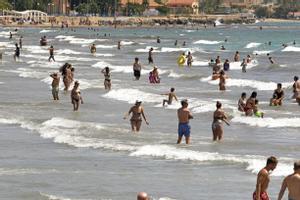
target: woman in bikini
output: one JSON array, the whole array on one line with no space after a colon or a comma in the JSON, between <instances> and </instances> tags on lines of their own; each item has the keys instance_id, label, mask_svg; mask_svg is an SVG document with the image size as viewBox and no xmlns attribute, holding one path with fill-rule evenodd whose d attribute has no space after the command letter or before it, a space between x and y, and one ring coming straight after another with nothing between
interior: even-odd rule
<instances>
[{"instance_id":1,"label":"woman in bikini","mask_svg":"<svg viewBox=\"0 0 300 200\"><path fill-rule=\"evenodd\" d=\"M131 108L124 118L125 120L132 112L132 116L130 120L133 133L134 132L139 132L142 122L142 116L147 125L149 125L145 116L143 107L141 106L142 102L140 101L136 101L135 105L132 107Z\"/></svg>"},{"instance_id":2,"label":"woman in bikini","mask_svg":"<svg viewBox=\"0 0 300 200\"><path fill-rule=\"evenodd\" d=\"M223 134L223 122L225 122L228 126L229 124L228 120L227 122L227 117L225 113L222 109L222 104L218 101L217 100L216 106L217 108L215 112L214 111L212 127L213 137L213 141L220 140L218 141L222 140Z\"/></svg>"},{"instance_id":3,"label":"woman in bikini","mask_svg":"<svg viewBox=\"0 0 300 200\"><path fill-rule=\"evenodd\" d=\"M71 92L71 101L73 105L73 109L74 111L78 111L80 102L82 105L83 103L83 102L79 88L79 82L76 81L74 84L74 86Z\"/></svg>"},{"instance_id":4,"label":"woman in bikini","mask_svg":"<svg viewBox=\"0 0 300 200\"><path fill-rule=\"evenodd\" d=\"M111 76L109 67L105 67L101 72L103 73L105 78L104 82L105 90L111 90Z\"/></svg>"}]
</instances>

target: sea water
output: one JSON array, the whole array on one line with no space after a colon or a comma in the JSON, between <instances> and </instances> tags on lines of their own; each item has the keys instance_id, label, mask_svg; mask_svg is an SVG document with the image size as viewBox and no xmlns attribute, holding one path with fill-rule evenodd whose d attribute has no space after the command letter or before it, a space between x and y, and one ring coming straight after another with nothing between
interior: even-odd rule
<instances>
[{"instance_id":1,"label":"sea water","mask_svg":"<svg viewBox=\"0 0 300 200\"><path fill-rule=\"evenodd\" d=\"M299 106L291 99L292 92L293 76L300 75L299 65L300 61L299 54L300 45L292 45L293 41L300 43L300 23L279 23L265 24L261 23L254 25L221 25L216 28L191 27L167 28L163 27L149 28L97 28L93 30L86 28L78 28L74 31L65 29L19 28L12 40L8 39L9 31L14 29L0 28L0 43L3 59L0 68L0 158L0 199L107 199L126 200L135 199L138 191L146 191L155 199L172 199L193 200L212 199L216 200L231 199L241 200L250 199L255 188L257 172L265 165L266 158L273 155L279 158L279 165L272 174L269 192L273 200L277 197L283 177L292 172L293 162L300 158L299 136L300 118ZM59 102L52 102L50 73L57 71L67 61L75 67L75 80L79 81L84 103L78 112L73 112L69 92L63 92L62 82ZM195 119L191 120L192 134L192 145L175 145L177 137L177 120L176 111L181 105L177 102L168 107L162 108L163 93L167 93L171 87L175 88L179 100L188 99ZM231 120L231 127L225 127L224 140L219 143L212 143L211 123L215 104L218 100L222 102L224 108ZM211 81L211 70L208 66L209 59L215 59L218 54L223 59L231 59L231 69L228 73L227 92L218 92L218 81ZM265 114L265 118L247 118L237 111L237 102L242 92L246 92L248 97L252 91L257 91L261 109ZM123 120L124 115L137 99L142 100L149 126L143 124L142 131L138 134L131 134L129 120ZM154 85L148 84L148 74L154 66L147 63L148 49L154 47L154 61L160 72L161 84ZM286 94L282 107L269 107L268 102L278 82L282 82ZM176 62L179 54L189 51L193 53L194 61L192 68L179 68ZM239 51L243 59L249 54L254 60L247 66L247 73L242 73L240 63L232 62L235 51ZM54 46L56 62L48 62L48 48L39 46L39 39L46 35L50 44ZM103 84L104 78L100 71L107 66L111 68L112 90L107 93L104 89ZM141 81L134 81L132 66L135 57L139 57L143 67ZM13 61L14 45L18 40L20 35L24 36L20 59L17 63ZM97 51L95 55L90 55L89 46L96 43ZM277 64L273 66L269 64L267 53L271 55ZM117 41L121 41L121 50L117 50ZM155 43L158 35L161 39L161 44ZM220 51L221 44L225 46L226 50ZM174 41L178 39L178 46L174 46ZM281 44L289 44L284 49ZM259 30L259 26L263 26L263 30ZM182 47L184 40L187 45Z\"/></svg>"}]
</instances>

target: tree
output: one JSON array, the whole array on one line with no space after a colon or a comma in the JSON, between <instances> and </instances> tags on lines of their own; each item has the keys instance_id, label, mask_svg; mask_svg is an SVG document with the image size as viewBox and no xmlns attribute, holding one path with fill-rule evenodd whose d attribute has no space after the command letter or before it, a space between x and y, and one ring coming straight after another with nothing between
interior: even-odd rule
<instances>
[{"instance_id":1,"label":"tree","mask_svg":"<svg viewBox=\"0 0 300 200\"><path fill-rule=\"evenodd\" d=\"M0 0L0 10L7 9L11 9L12 7L10 3L6 0Z\"/></svg>"},{"instance_id":2,"label":"tree","mask_svg":"<svg viewBox=\"0 0 300 200\"><path fill-rule=\"evenodd\" d=\"M258 7L257 9L256 7L255 14L258 18L263 18L270 17L271 14L268 8L266 7Z\"/></svg>"}]
</instances>

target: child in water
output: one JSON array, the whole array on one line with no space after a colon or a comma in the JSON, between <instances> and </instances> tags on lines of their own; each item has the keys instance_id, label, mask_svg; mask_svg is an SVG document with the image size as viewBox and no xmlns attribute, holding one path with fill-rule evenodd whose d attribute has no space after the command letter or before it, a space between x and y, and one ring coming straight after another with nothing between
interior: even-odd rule
<instances>
[{"instance_id":1,"label":"child in water","mask_svg":"<svg viewBox=\"0 0 300 200\"><path fill-rule=\"evenodd\" d=\"M264 117L264 113L258 110L258 100L255 100L255 105L253 109L254 114L256 117L263 118Z\"/></svg>"}]
</instances>

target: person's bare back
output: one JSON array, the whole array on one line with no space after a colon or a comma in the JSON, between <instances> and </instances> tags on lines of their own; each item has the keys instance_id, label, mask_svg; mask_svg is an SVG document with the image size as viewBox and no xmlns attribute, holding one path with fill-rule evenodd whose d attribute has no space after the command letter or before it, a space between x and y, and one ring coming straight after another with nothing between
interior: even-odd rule
<instances>
[{"instance_id":1,"label":"person's bare back","mask_svg":"<svg viewBox=\"0 0 300 200\"><path fill-rule=\"evenodd\" d=\"M178 117L179 123L188 123L190 118L191 119L193 118L191 114L191 113L188 108L179 108L177 114L178 112Z\"/></svg>"}]
</instances>

